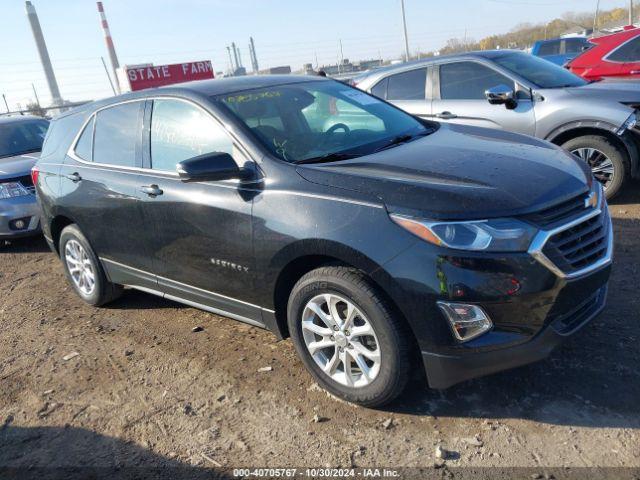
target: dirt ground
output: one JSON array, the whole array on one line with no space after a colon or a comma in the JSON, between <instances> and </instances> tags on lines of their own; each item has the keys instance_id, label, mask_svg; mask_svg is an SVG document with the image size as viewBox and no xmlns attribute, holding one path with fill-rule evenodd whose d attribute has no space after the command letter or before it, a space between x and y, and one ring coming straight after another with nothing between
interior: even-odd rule
<instances>
[{"instance_id":1,"label":"dirt ground","mask_svg":"<svg viewBox=\"0 0 640 480\"><path fill-rule=\"evenodd\" d=\"M238 467L427 467L440 476L465 472L472 476L496 477L497 466L527 478L563 477L563 473L578 472L582 478L614 472L621 478L640 478L640 293L640 183L634 183L610 207L615 223L616 251L607 309L599 318L568 341L548 359L536 364L462 384L443 392L429 391L418 378L398 402L378 411L348 405L325 394L314 383L297 358L290 341L278 342L266 331L131 290L110 307L97 309L83 304L66 283L60 263L41 239L21 240L0 247L0 477L21 478L21 473L44 468L109 467L117 470L184 467L185 478ZM439 445L452 452L444 466L434 469L435 449ZM597 473L583 467L622 467Z\"/></svg>"}]
</instances>

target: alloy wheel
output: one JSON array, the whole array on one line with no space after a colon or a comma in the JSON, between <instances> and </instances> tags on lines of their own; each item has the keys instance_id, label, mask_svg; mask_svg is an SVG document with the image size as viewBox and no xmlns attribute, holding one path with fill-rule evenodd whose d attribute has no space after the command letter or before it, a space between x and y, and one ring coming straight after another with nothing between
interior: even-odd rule
<instances>
[{"instance_id":1,"label":"alloy wheel","mask_svg":"<svg viewBox=\"0 0 640 480\"><path fill-rule=\"evenodd\" d=\"M576 149L570 152L576 155L588 164L592 171L595 178L601 183L602 183L605 190L611 183L615 175L615 171L613 163L609 157L598 149L585 147Z\"/></svg>"},{"instance_id":2,"label":"alloy wheel","mask_svg":"<svg viewBox=\"0 0 640 480\"><path fill-rule=\"evenodd\" d=\"M78 289L84 294L88 296L92 294L95 288L95 273L94 268L83 246L76 240L71 239L67 242L65 248L65 261L72 280Z\"/></svg>"},{"instance_id":3,"label":"alloy wheel","mask_svg":"<svg viewBox=\"0 0 640 480\"><path fill-rule=\"evenodd\" d=\"M303 338L308 351L316 363L325 374L340 384L357 388L369 385L379 374L381 363L381 354L377 337L372 325L362 312L350 301L336 294L326 293L313 297L305 306L301 319Z\"/></svg>"}]
</instances>

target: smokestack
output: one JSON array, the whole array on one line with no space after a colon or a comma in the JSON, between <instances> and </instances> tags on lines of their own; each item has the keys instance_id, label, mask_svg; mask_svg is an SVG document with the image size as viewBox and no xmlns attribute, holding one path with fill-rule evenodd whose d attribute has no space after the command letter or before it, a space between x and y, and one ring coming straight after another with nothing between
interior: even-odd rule
<instances>
[{"instance_id":1,"label":"smokestack","mask_svg":"<svg viewBox=\"0 0 640 480\"><path fill-rule=\"evenodd\" d=\"M119 64L114 45L104 11L103 5L101 1L97 1L97 5L100 16L101 22L105 37L105 40L112 68L113 75L117 92L120 93L121 91L119 82L117 74L117 69L119 68Z\"/></svg>"},{"instance_id":2,"label":"smokestack","mask_svg":"<svg viewBox=\"0 0 640 480\"><path fill-rule=\"evenodd\" d=\"M259 70L259 67L256 53L255 49L255 45L254 41L252 37L250 37L250 51L252 66L253 71L257 74Z\"/></svg>"},{"instance_id":3,"label":"smokestack","mask_svg":"<svg viewBox=\"0 0 640 480\"><path fill-rule=\"evenodd\" d=\"M30 0L25 2L26 11L43 68L51 96L53 105L62 105L62 100L59 89L52 66L42 31L36 11Z\"/></svg>"},{"instance_id":4,"label":"smokestack","mask_svg":"<svg viewBox=\"0 0 640 480\"><path fill-rule=\"evenodd\" d=\"M233 64L233 59L231 55L231 50L229 46L226 46L227 52L228 52L229 60L230 71L233 72L235 69L234 62Z\"/></svg>"},{"instance_id":5,"label":"smokestack","mask_svg":"<svg viewBox=\"0 0 640 480\"><path fill-rule=\"evenodd\" d=\"M240 67L241 65L239 61L238 55L238 51L236 47L235 42L232 42L231 46L233 53L233 54L235 61L236 69Z\"/></svg>"}]
</instances>

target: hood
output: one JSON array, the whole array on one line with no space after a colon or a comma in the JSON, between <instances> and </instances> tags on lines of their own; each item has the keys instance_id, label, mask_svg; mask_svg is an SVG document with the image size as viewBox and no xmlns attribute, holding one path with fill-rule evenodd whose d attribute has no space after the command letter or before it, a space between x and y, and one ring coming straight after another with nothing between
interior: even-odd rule
<instances>
[{"instance_id":1,"label":"hood","mask_svg":"<svg viewBox=\"0 0 640 480\"><path fill-rule=\"evenodd\" d=\"M40 151L31 153L8 157L0 157L0 179L29 175L32 167L34 166L40 155Z\"/></svg>"},{"instance_id":2,"label":"hood","mask_svg":"<svg viewBox=\"0 0 640 480\"><path fill-rule=\"evenodd\" d=\"M296 170L302 177L311 182L359 192L376 197L384 203L389 211L438 219L481 219L529 213L560 202L586 191L592 178L588 168L565 151L549 143L531 137L495 130L444 123L435 133L402 145L356 159L320 164L299 165Z\"/></svg>"},{"instance_id":3,"label":"hood","mask_svg":"<svg viewBox=\"0 0 640 480\"><path fill-rule=\"evenodd\" d=\"M635 103L640 104L640 84L637 80L631 81L603 80L604 81L595 82L579 87L566 88L565 90L569 93L576 96L587 97L591 100L608 100L621 103Z\"/></svg>"}]
</instances>

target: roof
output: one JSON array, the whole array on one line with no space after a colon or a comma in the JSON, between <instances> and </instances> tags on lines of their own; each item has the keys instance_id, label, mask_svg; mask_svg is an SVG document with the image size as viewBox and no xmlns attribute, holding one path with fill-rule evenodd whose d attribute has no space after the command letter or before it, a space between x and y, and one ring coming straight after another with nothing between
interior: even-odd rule
<instances>
[{"instance_id":1,"label":"roof","mask_svg":"<svg viewBox=\"0 0 640 480\"><path fill-rule=\"evenodd\" d=\"M418 60L397 64L387 66L374 69L361 75L362 78L366 78L370 75L388 72L411 67L423 65L427 66L433 63L454 59L483 58L494 58L509 53L526 53L520 50L504 49L492 50L474 51L436 56Z\"/></svg>"},{"instance_id":2,"label":"roof","mask_svg":"<svg viewBox=\"0 0 640 480\"><path fill-rule=\"evenodd\" d=\"M160 87L161 90L178 88L187 89L199 93L207 95L218 95L252 89L268 87L279 85L315 81L323 81L328 79L319 76L303 75L246 75L248 76L230 77L215 79L194 81Z\"/></svg>"},{"instance_id":3,"label":"roof","mask_svg":"<svg viewBox=\"0 0 640 480\"><path fill-rule=\"evenodd\" d=\"M247 90L287 84L300 83L316 81L331 81L331 79L318 76L304 75L249 75L245 76L193 81L169 85L127 93L88 103L63 113L58 118L86 111L93 111L101 107L128 100L140 99L160 94L183 94L192 93L205 96L210 96L226 94Z\"/></svg>"},{"instance_id":4,"label":"roof","mask_svg":"<svg viewBox=\"0 0 640 480\"><path fill-rule=\"evenodd\" d=\"M23 122L30 121L49 121L41 117L28 115L14 115L12 116L0 116L0 125L3 124Z\"/></svg>"}]
</instances>

